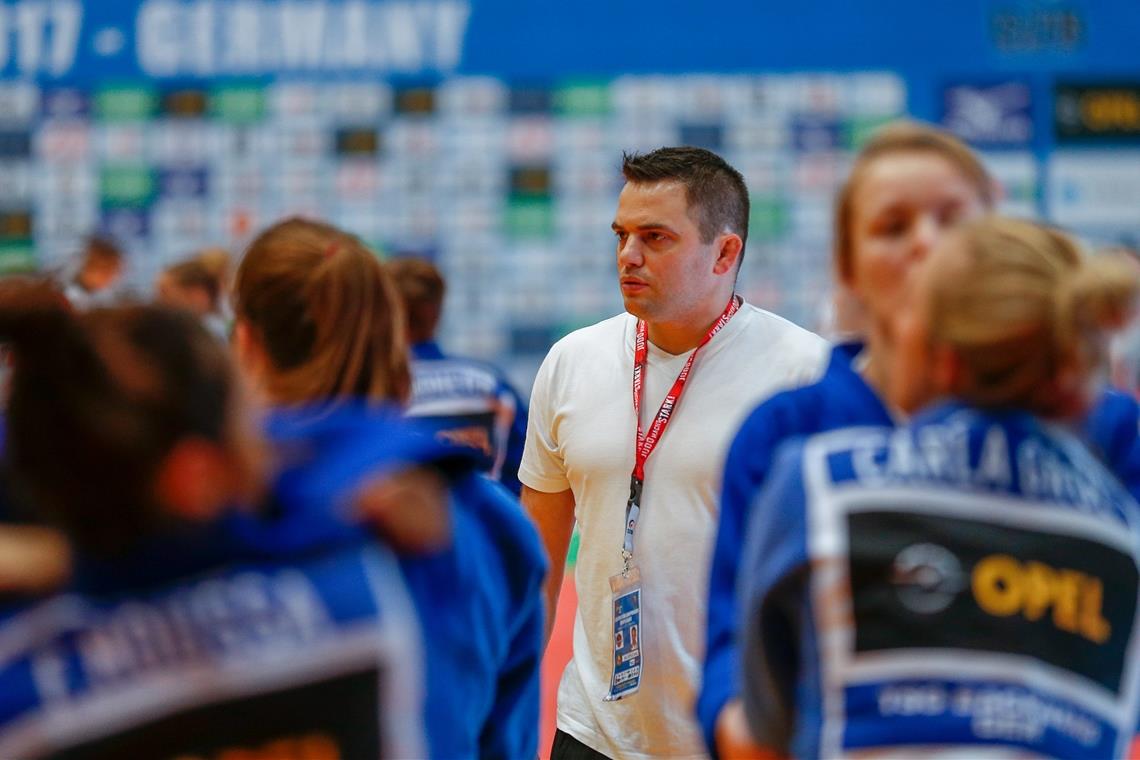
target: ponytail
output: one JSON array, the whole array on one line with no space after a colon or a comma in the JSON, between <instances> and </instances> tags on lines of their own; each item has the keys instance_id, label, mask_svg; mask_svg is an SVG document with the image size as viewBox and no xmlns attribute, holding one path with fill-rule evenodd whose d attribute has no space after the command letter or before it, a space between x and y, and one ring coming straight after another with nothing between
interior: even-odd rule
<instances>
[{"instance_id":1,"label":"ponytail","mask_svg":"<svg viewBox=\"0 0 1140 760\"><path fill-rule=\"evenodd\" d=\"M956 394L975 406L1022 408L1049 417L1066 415L1096 368L1104 361L1107 332L1123 326L1140 287L1134 268L1116 257L1086 258L1072 238L1045 225L994 216L953 231L944 243L955 252L930 261L930 328L933 341L948 344L960 358L964 371Z\"/></svg>"},{"instance_id":2,"label":"ponytail","mask_svg":"<svg viewBox=\"0 0 1140 760\"><path fill-rule=\"evenodd\" d=\"M1105 253L1086 261L1075 273L1059 281L1055 297L1055 332L1061 350L1079 350L1080 335L1089 331L1105 332L1123 328L1131 316L1132 306L1137 294L1137 271L1135 265L1126 258L1118 254Z\"/></svg>"},{"instance_id":3,"label":"ponytail","mask_svg":"<svg viewBox=\"0 0 1140 760\"><path fill-rule=\"evenodd\" d=\"M356 238L327 224L292 218L268 228L251 243L239 267L236 280L236 313L252 327L270 359L271 373L266 383L275 402L287 404L329 403L351 398L405 402L411 392L404 314L394 284L376 257Z\"/></svg>"}]
</instances>

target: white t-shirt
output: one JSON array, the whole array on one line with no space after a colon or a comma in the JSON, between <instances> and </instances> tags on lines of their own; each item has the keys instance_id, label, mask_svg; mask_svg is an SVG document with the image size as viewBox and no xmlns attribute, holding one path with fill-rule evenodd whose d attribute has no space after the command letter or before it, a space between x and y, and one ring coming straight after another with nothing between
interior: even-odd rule
<instances>
[{"instance_id":1,"label":"white t-shirt","mask_svg":"<svg viewBox=\"0 0 1140 760\"><path fill-rule=\"evenodd\" d=\"M574 656L564 672L559 689L557 727L611 758L705 757L704 746L693 710L704 645L708 577L724 460L731 439L749 411L775 391L814 380L822 369L828 347L821 338L779 317L746 304L699 353L676 410L646 465L641 515L636 529L634 562L641 571L643 672L640 691L617 702L606 702L612 666L611 592L608 579L622 569L621 548L636 436L631 387L636 318L626 313L570 334L552 347L535 380L520 480L534 490L551 493L572 489L581 539L575 576L579 602L574 628ZM650 343L642 411L642 427L646 430L689 355L669 355Z\"/></svg>"}]
</instances>

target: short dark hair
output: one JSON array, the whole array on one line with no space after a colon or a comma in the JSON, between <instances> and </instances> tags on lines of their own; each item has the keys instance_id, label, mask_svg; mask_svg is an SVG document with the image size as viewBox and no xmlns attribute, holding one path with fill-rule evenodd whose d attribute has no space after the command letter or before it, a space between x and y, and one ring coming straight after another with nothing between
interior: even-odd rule
<instances>
[{"instance_id":1,"label":"short dark hair","mask_svg":"<svg viewBox=\"0 0 1140 760\"><path fill-rule=\"evenodd\" d=\"M117 263L121 262L123 258L123 251L115 240L105 235L96 234L88 237L85 241L83 256L85 260L100 259L108 263L112 262Z\"/></svg>"},{"instance_id":2,"label":"short dark hair","mask_svg":"<svg viewBox=\"0 0 1140 760\"><path fill-rule=\"evenodd\" d=\"M678 182L685 187L688 207L698 227L702 242L709 243L720 233L727 230L741 236L742 243L746 243L750 210L748 191L742 175L719 156L705 148L687 147L664 147L645 154L623 152L622 174L627 181L633 183Z\"/></svg>"},{"instance_id":3,"label":"short dark hair","mask_svg":"<svg viewBox=\"0 0 1140 760\"><path fill-rule=\"evenodd\" d=\"M208 297L211 309L216 309L221 289L221 284L216 275L209 270L203 263L196 259L191 259L176 263L166 268L165 272L180 288L197 289L204 291Z\"/></svg>"}]
</instances>

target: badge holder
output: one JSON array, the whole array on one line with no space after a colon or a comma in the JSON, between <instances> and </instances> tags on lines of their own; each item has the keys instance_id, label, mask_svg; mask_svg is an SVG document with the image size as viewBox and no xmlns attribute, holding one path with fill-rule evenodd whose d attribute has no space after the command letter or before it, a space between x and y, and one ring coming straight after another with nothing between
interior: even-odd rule
<instances>
[{"instance_id":1,"label":"badge holder","mask_svg":"<svg viewBox=\"0 0 1140 760\"><path fill-rule=\"evenodd\" d=\"M641 618L642 589L639 568L632 565L632 534L640 511L641 481L635 478L632 483L630 499L627 505L627 542L623 551L623 571L609 578L612 595L612 619L613 623L612 656L613 667L609 692L602 700L607 702L616 701L633 694L639 690L642 671Z\"/></svg>"},{"instance_id":2,"label":"badge holder","mask_svg":"<svg viewBox=\"0 0 1140 760\"><path fill-rule=\"evenodd\" d=\"M609 580L612 592L613 638L613 667L609 692L604 698L604 702L616 701L633 694L639 690L642 668L641 643L641 579L638 567L630 567L628 571L612 576Z\"/></svg>"}]
</instances>

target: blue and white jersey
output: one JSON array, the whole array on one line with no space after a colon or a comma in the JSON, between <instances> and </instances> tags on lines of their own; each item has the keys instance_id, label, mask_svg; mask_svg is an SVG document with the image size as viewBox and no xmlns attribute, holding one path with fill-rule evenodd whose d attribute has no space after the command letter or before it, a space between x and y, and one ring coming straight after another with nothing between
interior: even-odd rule
<instances>
[{"instance_id":1,"label":"blue and white jersey","mask_svg":"<svg viewBox=\"0 0 1140 760\"><path fill-rule=\"evenodd\" d=\"M425 429L450 442L470 447L481 455L481 470L503 484L517 496L521 490L518 475L527 426L527 408L520 396L497 369L488 364L470 359L445 356L435 342L413 344L411 369L413 385L408 416L417 419Z\"/></svg>"},{"instance_id":2,"label":"blue and white jersey","mask_svg":"<svg viewBox=\"0 0 1140 760\"><path fill-rule=\"evenodd\" d=\"M41 603L0 622L0 757L133 758L217 757L424 757L422 653L415 616L394 558L381 546L367 545L318 552L291 562L240 561L150 588L100 594L76 591Z\"/></svg>"},{"instance_id":3,"label":"blue and white jersey","mask_svg":"<svg viewBox=\"0 0 1140 760\"><path fill-rule=\"evenodd\" d=\"M1091 449L1122 482L1135 499L1140 500L1140 406L1134 397L1114 388L1106 388L1098 397L1092 409L1082 423L1081 430Z\"/></svg>"},{"instance_id":4,"label":"blue and white jersey","mask_svg":"<svg viewBox=\"0 0 1140 760\"><path fill-rule=\"evenodd\" d=\"M836 757L858 754L968 752L970 757L1025 755L1089 759L1124 756L1138 720L1137 594L1140 589L1140 509L1113 475L1070 433L1018 413L986 414L952 405L931 411L904 428L852 428L809 437L783 448L752 515L741 574L745 708L754 734L764 745L802 757Z\"/></svg>"},{"instance_id":5,"label":"blue and white jersey","mask_svg":"<svg viewBox=\"0 0 1140 760\"><path fill-rule=\"evenodd\" d=\"M416 756L445 759L534 757L538 744L539 684L544 622L542 588L546 570L545 552L534 527L517 502L502 486L475 472L470 448L453 446L417 432L392 411L346 404L334 410L277 410L269 420L268 431L279 457L289 465L278 479L274 517L235 529L246 544L262 545L274 551L299 551L316 539L348 543L371 540L371 529L354 520L349 497L369 478L403 464L432 464L450 475L452 545L426 554L401 554L397 561L420 623L424 643L426 691L423 722L428 734L427 753Z\"/></svg>"},{"instance_id":6,"label":"blue and white jersey","mask_svg":"<svg viewBox=\"0 0 1140 760\"><path fill-rule=\"evenodd\" d=\"M710 753L716 754L714 738L717 718L727 702L740 693L736 590L745 533L755 497L767 477L779 447L792 438L855 425L891 425L894 421L883 403L852 365L863 346L855 342L834 346L825 373L816 383L775 394L752 411L734 438L726 459L716 540L710 569L705 660L696 710Z\"/></svg>"}]
</instances>

